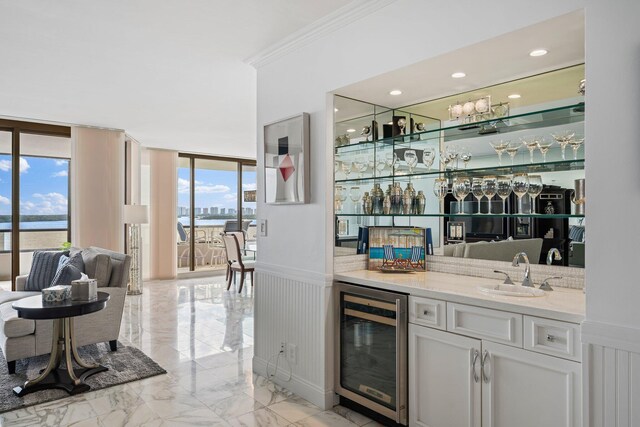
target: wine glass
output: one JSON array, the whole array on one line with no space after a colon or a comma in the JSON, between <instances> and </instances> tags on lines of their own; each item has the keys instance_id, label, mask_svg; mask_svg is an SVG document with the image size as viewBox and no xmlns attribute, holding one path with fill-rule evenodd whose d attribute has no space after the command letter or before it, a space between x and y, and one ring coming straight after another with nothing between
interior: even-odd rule
<instances>
[{"instance_id":1,"label":"wine glass","mask_svg":"<svg viewBox=\"0 0 640 427\"><path fill-rule=\"evenodd\" d=\"M385 155L385 160L387 167L388 165L391 170L392 174L397 164L398 158L396 153L394 152L390 152Z\"/></svg>"},{"instance_id":2,"label":"wine glass","mask_svg":"<svg viewBox=\"0 0 640 427\"><path fill-rule=\"evenodd\" d=\"M368 169L371 169L373 171L375 167L375 159L373 157L369 157L368 160L367 165L368 163Z\"/></svg>"},{"instance_id":3,"label":"wine glass","mask_svg":"<svg viewBox=\"0 0 640 427\"><path fill-rule=\"evenodd\" d=\"M434 185L433 189L435 196L439 198L437 199L443 200L448 192L448 180L445 178L436 178L434 181Z\"/></svg>"},{"instance_id":4,"label":"wine glass","mask_svg":"<svg viewBox=\"0 0 640 427\"><path fill-rule=\"evenodd\" d=\"M350 188L349 195L350 198L354 204L356 213L360 213L358 212L359 204L358 202L361 198L361 194L360 187L356 186Z\"/></svg>"},{"instance_id":5,"label":"wine glass","mask_svg":"<svg viewBox=\"0 0 640 427\"><path fill-rule=\"evenodd\" d=\"M435 159L436 151L435 153L435 148L428 147L423 150L423 164L427 167L428 171L430 171Z\"/></svg>"},{"instance_id":6,"label":"wine glass","mask_svg":"<svg viewBox=\"0 0 640 427\"><path fill-rule=\"evenodd\" d=\"M574 160L577 160L577 157L578 151L580 147L584 141L584 138L577 138L569 141L569 144L573 150L574 158Z\"/></svg>"},{"instance_id":7,"label":"wine glass","mask_svg":"<svg viewBox=\"0 0 640 427\"><path fill-rule=\"evenodd\" d=\"M509 176L498 176L496 179L496 192L502 200L503 206L503 213L506 213L506 200L512 192L511 179Z\"/></svg>"},{"instance_id":8,"label":"wine glass","mask_svg":"<svg viewBox=\"0 0 640 427\"><path fill-rule=\"evenodd\" d=\"M553 145L553 141L548 141L543 137L541 137L537 142L537 146L543 156L543 163L546 163L546 155L552 145Z\"/></svg>"},{"instance_id":9,"label":"wine glass","mask_svg":"<svg viewBox=\"0 0 640 427\"><path fill-rule=\"evenodd\" d=\"M458 162L459 155L459 151L458 147L454 144L449 144L445 149L445 156L449 159L449 163L451 164L452 171L458 168L457 162Z\"/></svg>"},{"instance_id":10,"label":"wine glass","mask_svg":"<svg viewBox=\"0 0 640 427\"><path fill-rule=\"evenodd\" d=\"M517 173L513 175L512 184L512 189L513 193L515 193L518 198L518 204L520 212L518 213L522 214L522 197L527 194L530 186L529 182L529 178L527 173Z\"/></svg>"},{"instance_id":11,"label":"wine glass","mask_svg":"<svg viewBox=\"0 0 640 427\"><path fill-rule=\"evenodd\" d=\"M565 130L567 131L563 131L551 134L555 141L560 145L561 149L562 156L562 160L566 160L565 155L565 150L567 145L571 139L575 136L575 132L570 130Z\"/></svg>"},{"instance_id":12,"label":"wine glass","mask_svg":"<svg viewBox=\"0 0 640 427\"><path fill-rule=\"evenodd\" d=\"M386 166L386 162L385 159L378 159L376 163L376 170L378 171L378 175L382 175L382 173L384 170Z\"/></svg>"},{"instance_id":13,"label":"wine glass","mask_svg":"<svg viewBox=\"0 0 640 427\"><path fill-rule=\"evenodd\" d=\"M464 214L463 202L471 190L471 182L469 178L460 176L454 179L452 189L455 196L458 201L458 214Z\"/></svg>"},{"instance_id":14,"label":"wine glass","mask_svg":"<svg viewBox=\"0 0 640 427\"><path fill-rule=\"evenodd\" d=\"M447 170L448 167L451 162L450 158L444 152L440 154L440 161L443 170Z\"/></svg>"},{"instance_id":15,"label":"wine glass","mask_svg":"<svg viewBox=\"0 0 640 427\"><path fill-rule=\"evenodd\" d=\"M482 189L483 193L488 199L488 214L492 214L491 202L492 198L496 195L497 191L497 176L484 176L482 180Z\"/></svg>"},{"instance_id":16,"label":"wine glass","mask_svg":"<svg viewBox=\"0 0 640 427\"><path fill-rule=\"evenodd\" d=\"M346 199L346 194L344 190L344 187L340 186L336 186L335 189L335 197L336 211L338 212L342 212L343 203Z\"/></svg>"},{"instance_id":17,"label":"wine glass","mask_svg":"<svg viewBox=\"0 0 640 427\"><path fill-rule=\"evenodd\" d=\"M467 169L467 166L471 159L472 158L472 154L468 148L464 147L463 147L459 155L460 159L464 162L464 168Z\"/></svg>"},{"instance_id":18,"label":"wine glass","mask_svg":"<svg viewBox=\"0 0 640 427\"><path fill-rule=\"evenodd\" d=\"M348 180L348 178L352 170L353 162L347 161L342 161L342 163L341 167L342 171L345 175L345 176Z\"/></svg>"},{"instance_id":19,"label":"wine glass","mask_svg":"<svg viewBox=\"0 0 640 427\"><path fill-rule=\"evenodd\" d=\"M534 150L538 147L538 143L539 139L536 135L532 137L525 137L521 138L521 140L524 146L529 150L530 156L530 163L534 163L534 154L533 156Z\"/></svg>"},{"instance_id":20,"label":"wine glass","mask_svg":"<svg viewBox=\"0 0 640 427\"><path fill-rule=\"evenodd\" d=\"M507 145L506 151L510 157L511 159L511 164L513 167L514 163L514 159L519 149L520 145L514 145L510 143L509 143L508 147Z\"/></svg>"},{"instance_id":21,"label":"wine glass","mask_svg":"<svg viewBox=\"0 0 640 427\"><path fill-rule=\"evenodd\" d=\"M404 153L404 159L408 166L409 170L409 174L413 174L413 168L417 165L418 161L418 158L416 153L415 150L411 149L407 149Z\"/></svg>"},{"instance_id":22,"label":"wine glass","mask_svg":"<svg viewBox=\"0 0 640 427\"><path fill-rule=\"evenodd\" d=\"M484 196L484 193L482 188L483 186L483 180L482 178L474 177L476 178L472 178L471 185L471 191L473 195L477 200L478 206L478 213L481 213L481 200Z\"/></svg>"},{"instance_id":23,"label":"wine glass","mask_svg":"<svg viewBox=\"0 0 640 427\"><path fill-rule=\"evenodd\" d=\"M509 143L507 140L506 142L501 140L502 141L496 142L488 142L491 146L496 152L499 158L499 165L502 166L502 155L509 145Z\"/></svg>"},{"instance_id":24,"label":"wine glass","mask_svg":"<svg viewBox=\"0 0 640 427\"><path fill-rule=\"evenodd\" d=\"M537 197L542 191L543 187L542 177L539 175L529 175L529 186L528 193L531 199L531 213L534 214L536 213L536 206L535 201Z\"/></svg>"},{"instance_id":25,"label":"wine glass","mask_svg":"<svg viewBox=\"0 0 640 427\"><path fill-rule=\"evenodd\" d=\"M356 159L352 162L353 166L358 172L358 178L362 178L363 176L363 171L362 169L366 170L367 166L364 162L362 158L358 157L356 157Z\"/></svg>"}]
</instances>

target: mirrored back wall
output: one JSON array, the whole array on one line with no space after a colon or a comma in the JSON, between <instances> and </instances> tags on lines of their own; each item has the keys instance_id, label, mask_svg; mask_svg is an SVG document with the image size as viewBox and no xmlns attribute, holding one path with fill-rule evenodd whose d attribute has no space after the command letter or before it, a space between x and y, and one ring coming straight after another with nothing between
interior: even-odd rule
<instances>
[{"instance_id":1,"label":"mirrored back wall","mask_svg":"<svg viewBox=\"0 0 640 427\"><path fill-rule=\"evenodd\" d=\"M526 251L532 263L584 267L585 222L584 141L584 99L578 88L584 76L584 64L448 97L394 109L336 95L334 99L334 174L335 256L367 252L367 242L357 239L365 226L405 226L429 228L432 238L425 253L453 257L509 261L517 252Z\"/></svg>"}]
</instances>

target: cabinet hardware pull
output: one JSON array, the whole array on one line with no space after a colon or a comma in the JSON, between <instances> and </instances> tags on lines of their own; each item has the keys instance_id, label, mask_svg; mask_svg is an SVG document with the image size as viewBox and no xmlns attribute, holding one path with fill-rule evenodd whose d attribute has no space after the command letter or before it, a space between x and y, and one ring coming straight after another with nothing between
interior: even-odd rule
<instances>
[{"instance_id":1,"label":"cabinet hardware pull","mask_svg":"<svg viewBox=\"0 0 640 427\"><path fill-rule=\"evenodd\" d=\"M485 369L486 363L490 361L489 351L485 350L482 357L481 362L482 376L485 383L489 383L489 377L486 373Z\"/></svg>"},{"instance_id":2,"label":"cabinet hardware pull","mask_svg":"<svg viewBox=\"0 0 640 427\"><path fill-rule=\"evenodd\" d=\"M549 334L548 333L546 337L547 341L554 342L556 338L555 337L554 335Z\"/></svg>"},{"instance_id":3,"label":"cabinet hardware pull","mask_svg":"<svg viewBox=\"0 0 640 427\"><path fill-rule=\"evenodd\" d=\"M473 352L472 366L473 378L475 383L479 383L479 377L476 371L476 364L479 357L479 351L475 348Z\"/></svg>"},{"instance_id":4,"label":"cabinet hardware pull","mask_svg":"<svg viewBox=\"0 0 640 427\"><path fill-rule=\"evenodd\" d=\"M423 309L423 315L428 315L429 313L429 311L425 309L424 311Z\"/></svg>"}]
</instances>

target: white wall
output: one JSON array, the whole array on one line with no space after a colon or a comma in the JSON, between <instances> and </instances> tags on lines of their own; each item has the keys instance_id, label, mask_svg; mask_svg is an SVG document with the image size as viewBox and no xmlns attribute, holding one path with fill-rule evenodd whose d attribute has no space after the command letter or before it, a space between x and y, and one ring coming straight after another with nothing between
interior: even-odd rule
<instances>
[{"instance_id":1,"label":"white wall","mask_svg":"<svg viewBox=\"0 0 640 427\"><path fill-rule=\"evenodd\" d=\"M454 2L444 1L399 0L363 18L354 17L331 33L258 69L258 143L259 191L262 192L263 155L261 130L264 124L304 111L311 114L311 203L303 206L281 206L265 205L263 196L259 197L258 211L260 217L268 220L268 237L259 239L260 246L258 271L264 271L269 279L256 284L256 330L255 367L262 366L264 361L277 352L281 340L299 344L298 364L292 368L296 376L289 387L300 390L315 403L329 405L328 397L332 388L331 344L332 334L330 324L320 320L311 325L304 321L305 312L290 310L283 316L281 304L271 306L265 302L278 300L275 295L286 301L287 295L309 285L326 286L332 271L332 216L330 212L331 164L331 137L330 133L331 109L327 110L327 92L437 55L581 8L584 2L573 0L560 2L551 0L532 2L522 0L505 2L503 7L489 7L485 4L467 0ZM298 299L295 303L308 305L310 313L316 309L330 317L330 292L309 293L306 299ZM301 346L308 336L320 336L324 330L324 340L317 346ZM283 279L276 285L272 277L275 271ZM313 358L318 350L325 355L324 360ZM304 387L304 382L311 383L314 387ZM313 388L324 392L313 394Z\"/></svg>"}]
</instances>

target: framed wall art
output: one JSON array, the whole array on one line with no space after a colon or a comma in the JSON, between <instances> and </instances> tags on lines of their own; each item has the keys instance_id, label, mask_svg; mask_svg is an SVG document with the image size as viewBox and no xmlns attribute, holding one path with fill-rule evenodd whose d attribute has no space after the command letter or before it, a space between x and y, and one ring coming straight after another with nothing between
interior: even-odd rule
<instances>
[{"instance_id":1,"label":"framed wall art","mask_svg":"<svg viewBox=\"0 0 640 427\"><path fill-rule=\"evenodd\" d=\"M269 204L298 204L309 203L309 160L310 118L308 113L303 113L292 117L269 124L264 126L265 184L265 202Z\"/></svg>"}]
</instances>

